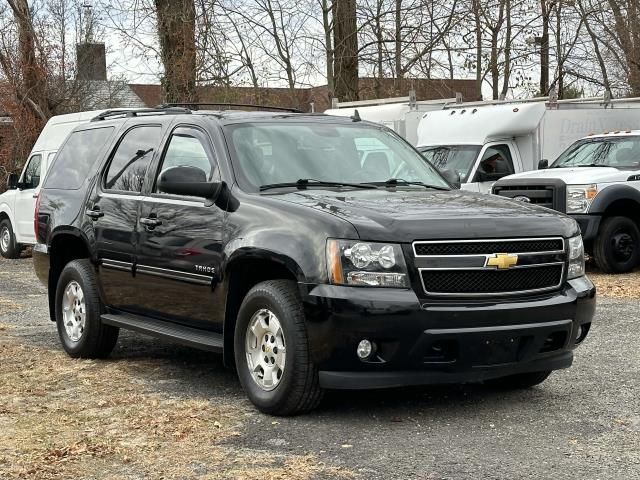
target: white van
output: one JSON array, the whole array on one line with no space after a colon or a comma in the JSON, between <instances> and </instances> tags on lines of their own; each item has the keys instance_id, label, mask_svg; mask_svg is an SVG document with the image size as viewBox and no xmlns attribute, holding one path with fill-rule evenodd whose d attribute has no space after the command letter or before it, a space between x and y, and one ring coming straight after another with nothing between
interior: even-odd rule
<instances>
[{"instance_id":1,"label":"white van","mask_svg":"<svg viewBox=\"0 0 640 480\"><path fill-rule=\"evenodd\" d=\"M417 148L440 170L454 171L460 176L461 188L490 194L493 183L502 177L516 173L534 170L551 162L572 143L590 133L640 128L640 101L636 99L622 99L605 102L601 99L578 99L553 102L542 100L515 102L474 102L445 106L442 110L424 113L418 127Z\"/></svg>"},{"instance_id":2,"label":"white van","mask_svg":"<svg viewBox=\"0 0 640 480\"><path fill-rule=\"evenodd\" d=\"M58 149L76 126L89 121L103 111L99 110L62 115L53 117L48 121L37 140L25 165L20 175L10 174L8 182L8 190L0 196L0 254L6 258L17 258L24 247L35 244L34 219L35 202L39 192L41 183Z\"/></svg>"}]
</instances>

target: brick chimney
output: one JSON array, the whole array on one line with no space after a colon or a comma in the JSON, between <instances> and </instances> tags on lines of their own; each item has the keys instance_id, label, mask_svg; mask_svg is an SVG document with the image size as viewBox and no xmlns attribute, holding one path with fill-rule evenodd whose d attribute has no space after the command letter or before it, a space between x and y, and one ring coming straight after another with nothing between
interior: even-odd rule
<instances>
[{"instance_id":1,"label":"brick chimney","mask_svg":"<svg viewBox=\"0 0 640 480\"><path fill-rule=\"evenodd\" d=\"M106 52L104 43L82 43L76 45L77 66L76 64L78 80L90 80L107 81L106 62Z\"/></svg>"}]
</instances>

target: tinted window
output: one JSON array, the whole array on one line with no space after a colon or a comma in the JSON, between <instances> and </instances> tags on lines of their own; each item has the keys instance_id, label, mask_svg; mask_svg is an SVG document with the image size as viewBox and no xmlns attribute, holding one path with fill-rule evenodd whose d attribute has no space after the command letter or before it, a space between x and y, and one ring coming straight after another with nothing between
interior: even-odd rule
<instances>
[{"instance_id":1,"label":"tinted window","mask_svg":"<svg viewBox=\"0 0 640 480\"><path fill-rule=\"evenodd\" d=\"M214 168L211 162L197 131L182 128L176 130L171 137L159 171L159 176L164 171L172 167L185 166L195 167L204 171L207 179L211 179Z\"/></svg>"},{"instance_id":2,"label":"tinted window","mask_svg":"<svg viewBox=\"0 0 640 480\"><path fill-rule=\"evenodd\" d=\"M39 154L31 157L27 166L25 170L23 181L24 187L26 189L33 189L37 187L40 182L41 168L41 162L42 158Z\"/></svg>"},{"instance_id":3,"label":"tinted window","mask_svg":"<svg viewBox=\"0 0 640 480\"><path fill-rule=\"evenodd\" d=\"M78 190L88 176L92 167L97 160L100 153L113 131L113 126L95 129L78 131L72 133L56 157L54 163L51 167L45 183L45 188Z\"/></svg>"},{"instance_id":4,"label":"tinted window","mask_svg":"<svg viewBox=\"0 0 640 480\"><path fill-rule=\"evenodd\" d=\"M127 132L118 145L110 163L104 183L104 188L108 190L135 192L141 192L147 168L160 141L161 130L160 126L145 126L135 128Z\"/></svg>"}]
</instances>

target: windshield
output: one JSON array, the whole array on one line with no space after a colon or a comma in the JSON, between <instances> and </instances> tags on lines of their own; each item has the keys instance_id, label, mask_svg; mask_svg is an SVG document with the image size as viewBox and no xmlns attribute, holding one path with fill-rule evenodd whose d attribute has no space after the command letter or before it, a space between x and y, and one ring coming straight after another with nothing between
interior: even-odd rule
<instances>
[{"instance_id":1,"label":"windshield","mask_svg":"<svg viewBox=\"0 0 640 480\"><path fill-rule=\"evenodd\" d=\"M435 169L421 155L391 132L365 124L285 123L279 121L236 124L225 127L225 132L241 180L246 180L254 190L262 186L296 182L301 179L310 179L314 181L358 184L363 183L382 183L394 177L409 182L420 182L440 188L450 188L446 182ZM403 183L403 187L416 188Z\"/></svg>"},{"instance_id":2,"label":"windshield","mask_svg":"<svg viewBox=\"0 0 640 480\"><path fill-rule=\"evenodd\" d=\"M634 169L640 167L640 137L636 136L626 136L617 138L613 137L605 137L582 140L572 145L563 153L558 158L550 168L598 166L606 166L625 169L626 168Z\"/></svg>"},{"instance_id":3,"label":"windshield","mask_svg":"<svg viewBox=\"0 0 640 480\"><path fill-rule=\"evenodd\" d=\"M461 182L466 182L468 176L481 149L480 145L451 145L449 146L425 147L420 148L425 158L441 171L448 170L456 171L460 176Z\"/></svg>"}]
</instances>

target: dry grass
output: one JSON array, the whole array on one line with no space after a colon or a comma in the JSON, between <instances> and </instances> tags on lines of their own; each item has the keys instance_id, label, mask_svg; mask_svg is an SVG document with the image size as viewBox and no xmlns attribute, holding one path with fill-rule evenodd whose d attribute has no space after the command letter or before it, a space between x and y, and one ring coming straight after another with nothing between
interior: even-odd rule
<instances>
[{"instance_id":1,"label":"dry grass","mask_svg":"<svg viewBox=\"0 0 640 480\"><path fill-rule=\"evenodd\" d=\"M205 398L177 398L151 391L129 371L126 362L72 360L63 353L20 344L5 331L0 337L0 478L58 479L75 478L109 479L150 478L306 479L319 476L351 478L350 472L325 466L310 456L281 456L258 450L246 450L225 446L220 442L230 437L242 435L240 428L245 412L233 404L216 404ZM136 361L136 368L155 369L161 361Z\"/></svg>"},{"instance_id":2,"label":"dry grass","mask_svg":"<svg viewBox=\"0 0 640 480\"><path fill-rule=\"evenodd\" d=\"M597 287L598 296L617 298L640 298L640 271L625 274L613 275L605 274L598 271L589 271L588 276Z\"/></svg>"}]
</instances>

